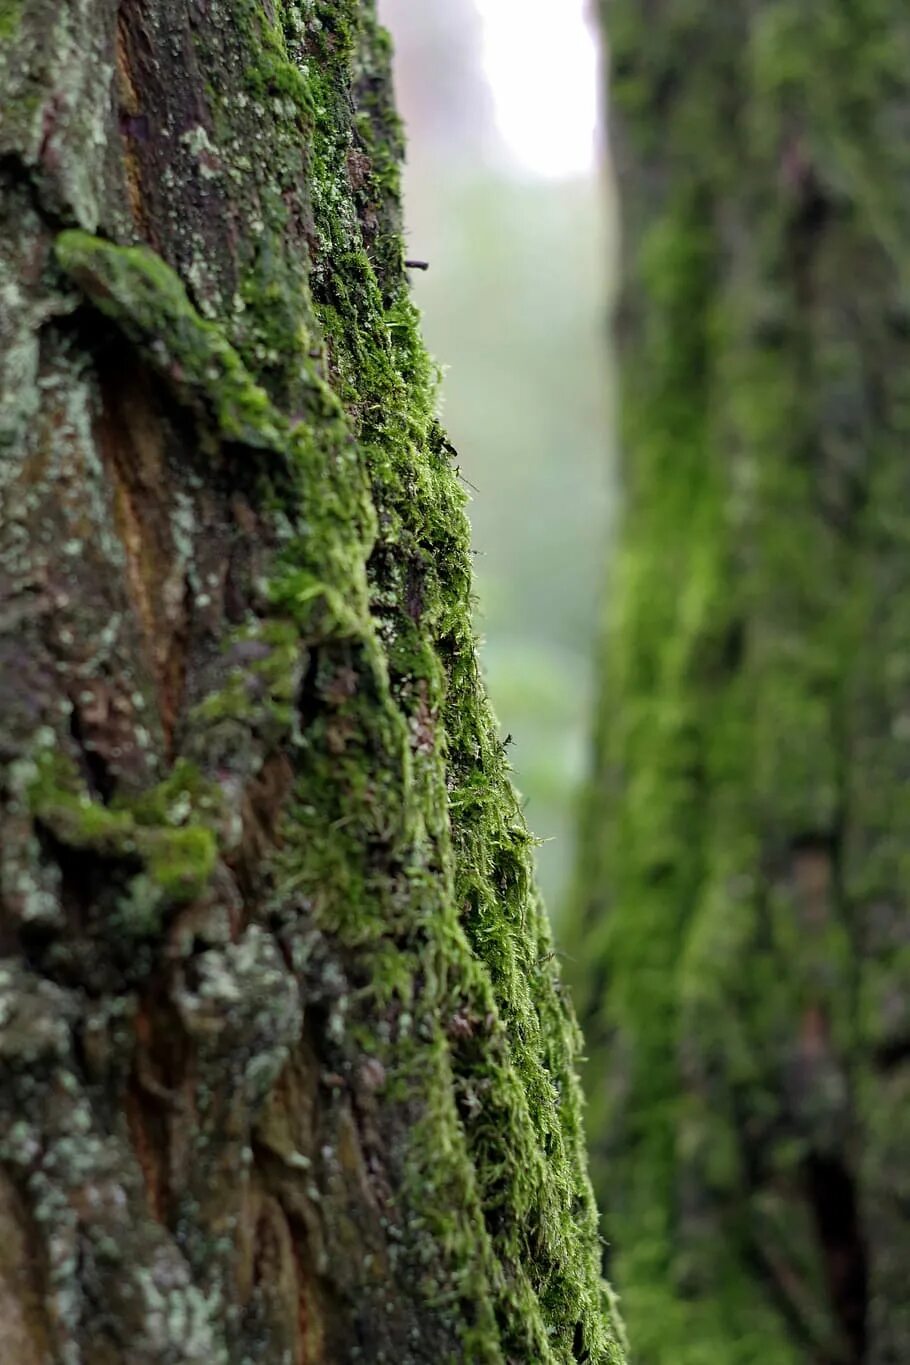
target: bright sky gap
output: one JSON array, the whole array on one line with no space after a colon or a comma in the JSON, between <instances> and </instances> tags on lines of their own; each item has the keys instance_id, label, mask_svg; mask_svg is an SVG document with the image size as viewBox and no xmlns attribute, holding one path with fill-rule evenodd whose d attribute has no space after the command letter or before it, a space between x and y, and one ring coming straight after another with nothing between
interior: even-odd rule
<instances>
[{"instance_id":1,"label":"bright sky gap","mask_svg":"<svg viewBox=\"0 0 910 1365\"><path fill-rule=\"evenodd\" d=\"M589 174L594 164L599 101L597 48L587 14L587 0L474 0L483 25L483 63L493 99L498 132L510 156L522 170L541 177L558 178Z\"/></svg>"}]
</instances>

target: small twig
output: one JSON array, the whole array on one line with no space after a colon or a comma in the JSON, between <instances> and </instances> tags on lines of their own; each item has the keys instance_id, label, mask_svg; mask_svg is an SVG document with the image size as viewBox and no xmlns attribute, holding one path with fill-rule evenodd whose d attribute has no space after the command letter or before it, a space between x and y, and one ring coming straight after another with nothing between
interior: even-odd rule
<instances>
[{"instance_id":1,"label":"small twig","mask_svg":"<svg viewBox=\"0 0 910 1365\"><path fill-rule=\"evenodd\" d=\"M427 271L429 268L430 263L424 260L410 259L406 259L404 263L406 268Z\"/></svg>"}]
</instances>

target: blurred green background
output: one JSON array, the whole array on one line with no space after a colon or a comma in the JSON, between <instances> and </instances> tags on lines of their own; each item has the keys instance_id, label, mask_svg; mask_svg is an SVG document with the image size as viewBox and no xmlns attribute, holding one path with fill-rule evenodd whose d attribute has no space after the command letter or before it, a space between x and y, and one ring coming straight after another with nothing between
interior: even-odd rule
<instances>
[{"instance_id":1,"label":"blurred green background","mask_svg":"<svg viewBox=\"0 0 910 1365\"><path fill-rule=\"evenodd\" d=\"M381 0L380 10L395 39L397 91L409 134L405 194L408 253L430 262L430 271L412 273L429 347L443 368L442 413L468 487L477 561L478 623L489 686L504 735L512 734L511 757L531 828L542 841L538 854L541 882L556 917L571 872L576 791L585 769L593 653L611 503L609 468L611 417L606 320L612 233L591 123L599 99L593 45L581 19L583 0L429 0ZM579 8L562 59L563 86L536 83L542 56L558 41L550 21L564 22L574 4ZM495 62L505 42L507 61Z\"/></svg>"}]
</instances>

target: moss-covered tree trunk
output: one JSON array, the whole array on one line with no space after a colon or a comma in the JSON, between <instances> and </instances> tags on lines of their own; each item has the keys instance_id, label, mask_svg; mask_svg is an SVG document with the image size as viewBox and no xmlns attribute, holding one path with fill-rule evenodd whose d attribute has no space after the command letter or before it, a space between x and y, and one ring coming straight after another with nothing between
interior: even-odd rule
<instances>
[{"instance_id":1,"label":"moss-covered tree trunk","mask_svg":"<svg viewBox=\"0 0 910 1365\"><path fill-rule=\"evenodd\" d=\"M591 1064L588 1070L597 1188L607 1212L617 1282L636 1359L649 1365L900 1365L910 1359L910 140L910 15L900 0L608 1L602 11L612 51L612 114L625 228L625 288L620 311L625 502L609 600L595 773L587 803L573 948Z\"/></svg>"},{"instance_id":2,"label":"moss-covered tree trunk","mask_svg":"<svg viewBox=\"0 0 910 1365\"><path fill-rule=\"evenodd\" d=\"M366 0L3 0L0 4L0 322L2 902L0 980L0 1359L21 1365L507 1361L619 1361L604 1305L573 1068L577 1044L532 878L528 838L478 676L471 626L468 533L450 449L434 418L434 381L409 302L398 221L399 130L390 97L387 42Z\"/></svg>"}]
</instances>

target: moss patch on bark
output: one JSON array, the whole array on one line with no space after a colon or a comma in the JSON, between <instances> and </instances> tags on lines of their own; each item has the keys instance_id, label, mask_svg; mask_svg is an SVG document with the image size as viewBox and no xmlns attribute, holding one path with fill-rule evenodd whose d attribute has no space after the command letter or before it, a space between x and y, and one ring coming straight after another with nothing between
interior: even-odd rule
<instances>
[{"instance_id":1,"label":"moss patch on bark","mask_svg":"<svg viewBox=\"0 0 910 1365\"><path fill-rule=\"evenodd\" d=\"M881 1009L907 994L906 959L897 946L909 923L900 849L905 840L903 701L908 563L898 507L906 504L906 217L910 204L905 142L889 135L907 100L908 21L896 3L863 3L835 11L781 1L761 6L607 4L619 185L626 212L626 286L621 312L625 510L607 606L602 690L570 948L590 1055L587 1074L595 1174L636 1359L680 1365L899 1360L910 1348L895 1264L907 1255L906 1231L886 1209L885 1186L907 1180L881 1107L908 1092L903 1011Z\"/></svg>"}]
</instances>

